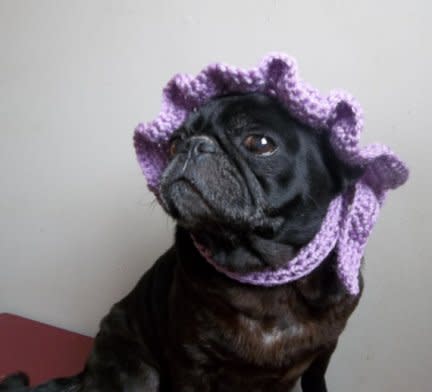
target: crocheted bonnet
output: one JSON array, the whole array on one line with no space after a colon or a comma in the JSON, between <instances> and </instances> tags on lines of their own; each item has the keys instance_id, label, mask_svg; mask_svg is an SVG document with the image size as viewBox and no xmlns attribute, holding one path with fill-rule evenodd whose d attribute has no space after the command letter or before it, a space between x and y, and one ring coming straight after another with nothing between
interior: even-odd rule
<instances>
[{"instance_id":1,"label":"crocheted bonnet","mask_svg":"<svg viewBox=\"0 0 432 392\"><path fill-rule=\"evenodd\" d=\"M168 143L171 133L181 125L189 114L215 96L230 93L260 92L277 98L297 120L322 132L328 132L330 141L336 155L347 164L364 168L364 175L347 191L331 202L321 228L312 241L299 250L295 258L276 269L269 268L263 271L241 274L226 270L213 261L207 249L196 243L198 250L215 268L232 278L244 283L267 286L282 284L301 278L313 270L335 249L337 256L337 272L348 292L356 295L359 291L359 272L366 242L375 222L387 191L403 184L408 179L408 168L386 145L372 144L362 148L358 143L363 126L363 119L361 107L350 94L342 91L332 91L326 96L300 79L294 59L282 53L271 53L264 57L256 68L242 69L222 63L215 63L207 66L197 75L177 74L168 83L163 91L162 109L156 119L147 123L141 123L135 128L134 141L138 161L147 180L149 189L158 197L160 176L168 164Z\"/></svg>"}]
</instances>

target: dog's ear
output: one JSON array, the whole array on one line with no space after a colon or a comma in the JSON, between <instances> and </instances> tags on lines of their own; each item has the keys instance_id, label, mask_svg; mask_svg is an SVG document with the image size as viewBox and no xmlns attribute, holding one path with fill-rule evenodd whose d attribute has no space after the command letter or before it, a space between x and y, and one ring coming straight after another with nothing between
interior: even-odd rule
<instances>
[{"instance_id":1,"label":"dog's ear","mask_svg":"<svg viewBox=\"0 0 432 392\"><path fill-rule=\"evenodd\" d=\"M343 192L364 175L365 169L359 166L352 166L344 162L338 158L331 145L327 137L323 137L322 144L324 152L324 159L327 166L332 176L335 181L336 187L336 192L339 193Z\"/></svg>"},{"instance_id":2,"label":"dog's ear","mask_svg":"<svg viewBox=\"0 0 432 392\"><path fill-rule=\"evenodd\" d=\"M364 168L360 167L349 166L345 163L341 162L341 165L339 171L339 193L344 191L362 177L365 171Z\"/></svg>"}]
</instances>

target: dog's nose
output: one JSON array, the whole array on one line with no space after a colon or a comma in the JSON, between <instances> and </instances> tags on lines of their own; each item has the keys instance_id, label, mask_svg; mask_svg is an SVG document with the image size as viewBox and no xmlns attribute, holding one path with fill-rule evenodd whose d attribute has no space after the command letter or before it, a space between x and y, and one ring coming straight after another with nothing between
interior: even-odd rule
<instances>
[{"instance_id":1,"label":"dog's nose","mask_svg":"<svg viewBox=\"0 0 432 392\"><path fill-rule=\"evenodd\" d=\"M192 157L196 157L204 153L214 153L216 150L216 146L214 141L210 137L204 136L193 136L189 141L189 150Z\"/></svg>"}]
</instances>

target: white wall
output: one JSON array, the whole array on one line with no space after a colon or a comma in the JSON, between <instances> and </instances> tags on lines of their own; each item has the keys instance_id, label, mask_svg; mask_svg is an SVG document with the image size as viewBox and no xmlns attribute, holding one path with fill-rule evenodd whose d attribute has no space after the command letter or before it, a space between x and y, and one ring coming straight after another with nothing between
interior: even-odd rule
<instances>
[{"instance_id":1,"label":"white wall","mask_svg":"<svg viewBox=\"0 0 432 392\"><path fill-rule=\"evenodd\" d=\"M137 122L153 118L159 110L161 88L174 72L196 72L204 65L217 59L243 66L254 66L264 53L277 49L297 56L303 77L324 91L340 86L352 92L364 106L367 121L363 141L385 141L408 162L413 172L408 185L390 195L367 249L366 291L361 304L344 335L329 372L331 391L430 391L432 366L432 299L430 294L432 243L429 230L432 216L430 169L432 84L430 1L395 1L226 1L46 1L0 0L0 280L0 311L13 312L87 334L95 334L98 322L113 302L125 295L158 255L171 244L172 224L149 194L135 159L131 136Z\"/></svg>"}]
</instances>

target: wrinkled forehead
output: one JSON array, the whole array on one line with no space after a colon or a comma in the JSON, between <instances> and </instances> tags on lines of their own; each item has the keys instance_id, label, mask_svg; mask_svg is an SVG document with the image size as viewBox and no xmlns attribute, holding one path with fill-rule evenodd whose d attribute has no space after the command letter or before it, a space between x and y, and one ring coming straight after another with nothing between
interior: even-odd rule
<instances>
[{"instance_id":1,"label":"wrinkled forehead","mask_svg":"<svg viewBox=\"0 0 432 392\"><path fill-rule=\"evenodd\" d=\"M250 93L248 94L231 94L214 98L210 101L188 115L180 130L183 132L205 132L205 129L214 126L221 126L234 131L243 128L254 125L271 125L289 117L288 113L277 100L260 93Z\"/></svg>"}]
</instances>

